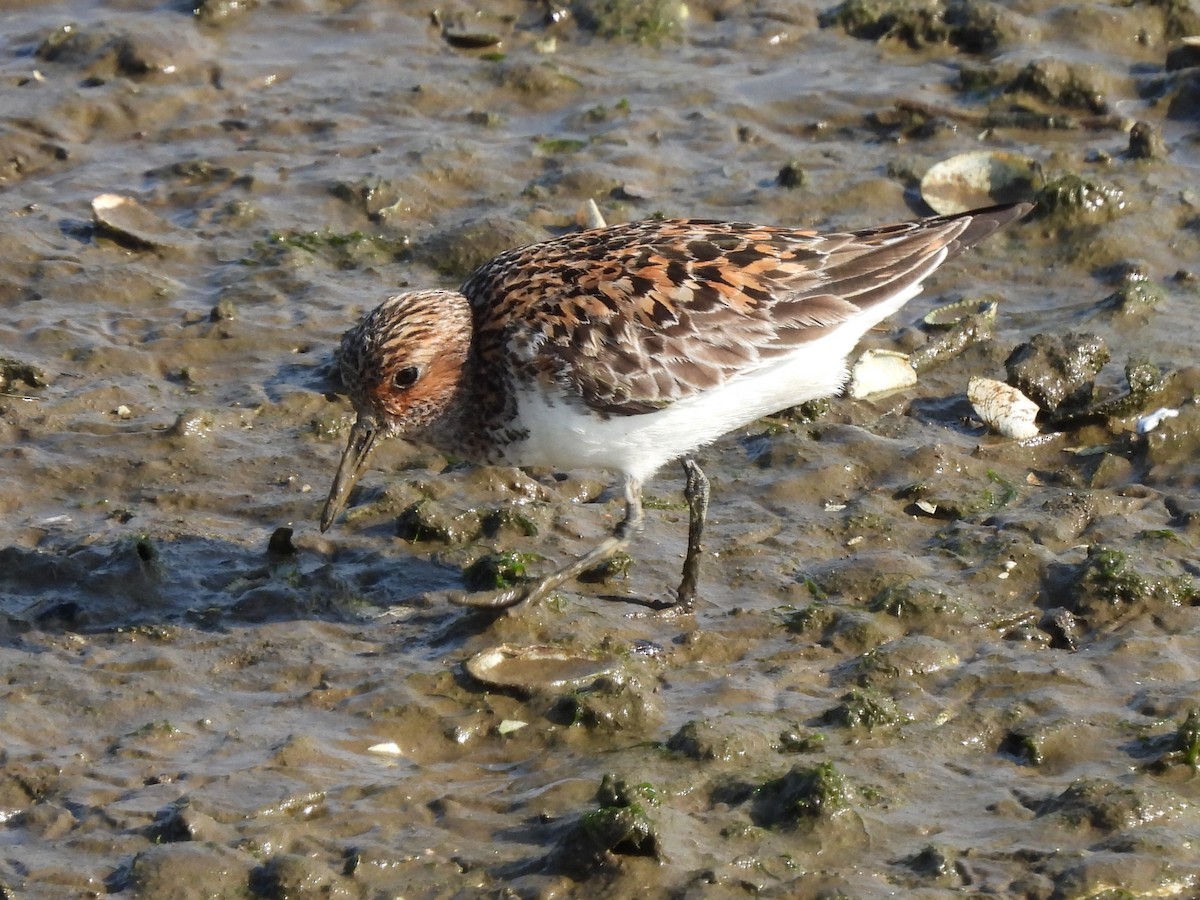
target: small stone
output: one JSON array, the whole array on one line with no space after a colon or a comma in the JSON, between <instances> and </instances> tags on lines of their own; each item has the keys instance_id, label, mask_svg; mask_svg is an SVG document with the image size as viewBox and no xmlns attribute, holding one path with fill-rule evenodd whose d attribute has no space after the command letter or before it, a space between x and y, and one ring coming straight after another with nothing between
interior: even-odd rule
<instances>
[{"instance_id":1,"label":"small stone","mask_svg":"<svg viewBox=\"0 0 1200 900\"><path fill-rule=\"evenodd\" d=\"M1200 39L1194 37L1180 42L1178 46L1173 47L1167 52L1165 67L1167 71L1175 71L1183 69L1200 67Z\"/></svg>"},{"instance_id":2,"label":"small stone","mask_svg":"<svg viewBox=\"0 0 1200 900\"><path fill-rule=\"evenodd\" d=\"M1139 121L1134 124L1130 131L1128 155L1133 159L1165 159L1169 152L1160 130L1146 121Z\"/></svg>"},{"instance_id":3,"label":"small stone","mask_svg":"<svg viewBox=\"0 0 1200 900\"><path fill-rule=\"evenodd\" d=\"M209 317L212 322L233 320L236 316L236 307L233 301L226 297L222 297L212 309Z\"/></svg>"},{"instance_id":4,"label":"small stone","mask_svg":"<svg viewBox=\"0 0 1200 900\"><path fill-rule=\"evenodd\" d=\"M268 547L268 553L280 555L292 555L297 551L292 541L293 535L293 528L282 526L275 529L269 540Z\"/></svg>"},{"instance_id":5,"label":"small stone","mask_svg":"<svg viewBox=\"0 0 1200 900\"><path fill-rule=\"evenodd\" d=\"M807 174L795 161L790 161L781 168L777 175L776 181L779 186L788 189L793 189L801 187L807 182Z\"/></svg>"},{"instance_id":6,"label":"small stone","mask_svg":"<svg viewBox=\"0 0 1200 900\"><path fill-rule=\"evenodd\" d=\"M1068 333L1060 336L1040 333L1013 351L1005 362L1007 381L1049 412L1057 412L1061 407L1079 408L1091 401L1093 379L1110 357L1105 342L1097 336L1084 333Z\"/></svg>"}]
</instances>

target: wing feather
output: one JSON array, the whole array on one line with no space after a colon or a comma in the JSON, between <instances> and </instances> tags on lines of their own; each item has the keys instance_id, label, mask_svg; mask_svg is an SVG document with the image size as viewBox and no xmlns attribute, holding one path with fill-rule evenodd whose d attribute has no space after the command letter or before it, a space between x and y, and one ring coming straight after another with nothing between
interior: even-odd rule
<instances>
[{"instance_id":1,"label":"wing feather","mask_svg":"<svg viewBox=\"0 0 1200 900\"><path fill-rule=\"evenodd\" d=\"M719 385L804 346L874 306L914 288L941 263L1029 209L1019 204L863 231L830 234L703 220L648 221L569 235L501 254L474 274L461 289L474 306L477 353L485 365L504 357L517 362L517 378L563 385L593 409L609 414L633 415L654 410Z\"/></svg>"}]
</instances>

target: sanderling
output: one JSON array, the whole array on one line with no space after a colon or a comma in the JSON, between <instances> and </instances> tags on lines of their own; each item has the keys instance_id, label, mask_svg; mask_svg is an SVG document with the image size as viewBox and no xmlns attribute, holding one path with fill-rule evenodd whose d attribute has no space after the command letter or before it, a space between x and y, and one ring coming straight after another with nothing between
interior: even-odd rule
<instances>
[{"instance_id":1,"label":"sanderling","mask_svg":"<svg viewBox=\"0 0 1200 900\"><path fill-rule=\"evenodd\" d=\"M500 254L473 273L459 291L422 290L389 297L341 340L340 371L357 415L321 518L322 532L333 523L378 441L396 434L483 464L607 469L624 476L625 516L610 536L590 552L540 580L492 593L454 595L460 605L500 608L541 597L628 546L643 524L642 486L663 464L682 458L690 516L688 547L674 603L688 609L695 597L709 484L690 452L769 413L839 392L847 378L846 358L863 333L920 293L923 280L948 259L1031 210L1032 204L1019 203L854 232L831 233L705 220L643 221L569 234Z\"/></svg>"}]
</instances>

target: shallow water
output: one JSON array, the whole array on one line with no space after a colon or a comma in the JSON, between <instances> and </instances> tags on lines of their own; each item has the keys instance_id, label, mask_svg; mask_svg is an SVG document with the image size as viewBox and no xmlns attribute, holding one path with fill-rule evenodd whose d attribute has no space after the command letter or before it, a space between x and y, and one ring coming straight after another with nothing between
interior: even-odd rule
<instances>
[{"instance_id":1,"label":"shallow water","mask_svg":"<svg viewBox=\"0 0 1200 900\"><path fill-rule=\"evenodd\" d=\"M1199 31L1194 5L997 3L1008 29L993 52L860 39L817 22L830 3L690 3L688 19L656 45L589 31L584 11L548 26L544 6L513 1L441 9L451 31L499 34L503 58L450 46L421 4L285 2L197 24L185 3L9 3L0 10L0 356L41 369L45 379L11 377L0 402L0 609L0 896L270 896L775 896L997 894L1018 896L1193 895L1200 889L1198 794L1185 719L1200 703L1198 384L1199 80L1163 68L1173 34ZM650 616L609 596L661 600L677 581L687 530L674 467L648 486L648 523L627 575L604 585L571 584L554 600L495 619L449 606L433 592L461 586L460 568L491 549L540 553L547 567L595 544L622 512L604 474L471 469L400 443L380 453L348 516L324 537L316 523L352 414L329 377L332 348L359 315L402 286L453 286L473 263L533 236L571 229L588 198L613 222L659 214L854 228L926 214L915 180L932 162L982 147L1014 150L1124 192L1114 215L1020 222L948 266L868 345L913 350L929 338L915 323L931 307L965 296L1001 299L994 338L923 374L917 387L869 401L836 400L815 420L785 414L700 452L714 489L700 603L694 616ZM1177 373L1143 406L1180 410L1147 436L1125 419L1095 419L1024 447L984 433L964 396L971 375L1003 378L1008 352L1036 333L1098 333L1113 355L1096 380L1102 397L1122 391L1127 358ZM464 659L501 643L558 646L619 659L620 674L582 692L490 692L462 671ZM958 90L960 70L1048 59L1078 64L1104 103ZM128 195L182 231L153 249L94 227L90 202L104 192ZM396 517L423 498L461 529L461 541L411 541L397 535ZM1105 301L1137 260L1160 301L1125 313ZM1062 128L987 127L982 115L1015 106L1058 116ZM1141 118L1162 132L1167 158L1128 159L1128 125ZM925 127L903 128L898 101L937 108ZM494 535L455 515L502 510ZM794 190L776 183L789 162L805 173Z\"/></svg>"}]
</instances>

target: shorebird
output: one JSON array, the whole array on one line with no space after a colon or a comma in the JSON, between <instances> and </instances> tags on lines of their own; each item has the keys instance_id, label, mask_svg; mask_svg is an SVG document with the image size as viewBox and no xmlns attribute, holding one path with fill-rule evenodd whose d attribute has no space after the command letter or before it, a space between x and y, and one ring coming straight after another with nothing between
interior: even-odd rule
<instances>
[{"instance_id":1,"label":"shorebird","mask_svg":"<svg viewBox=\"0 0 1200 900\"><path fill-rule=\"evenodd\" d=\"M330 528L379 441L398 435L481 464L606 469L623 477L625 516L608 538L586 554L541 579L496 592L451 596L458 604L499 609L539 598L627 547L643 526L642 486L664 463L683 460L690 529L681 582L671 604L687 610L695 599L709 494L707 477L691 456L692 451L769 413L839 392L847 378L846 358L862 334L921 292L923 280L946 261L1031 210L1032 204L1018 203L859 231L830 233L709 220L650 220L568 234L502 253L476 270L458 291L422 290L391 296L345 335L340 346L340 373L357 415L321 518L321 531Z\"/></svg>"}]
</instances>

